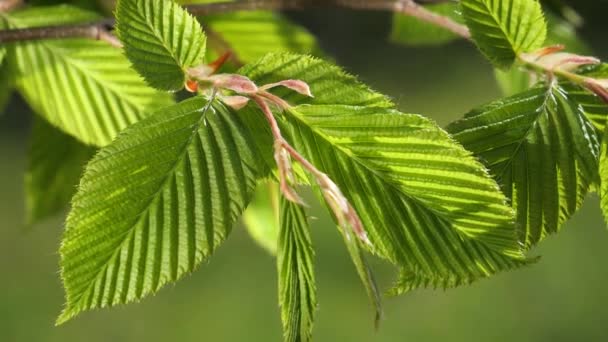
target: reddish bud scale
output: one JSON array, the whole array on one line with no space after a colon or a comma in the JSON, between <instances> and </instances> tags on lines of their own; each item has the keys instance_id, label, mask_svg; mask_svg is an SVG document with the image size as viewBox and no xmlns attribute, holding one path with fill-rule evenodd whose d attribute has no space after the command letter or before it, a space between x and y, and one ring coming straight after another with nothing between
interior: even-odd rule
<instances>
[{"instance_id":1,"label":"reddish bud scale","mask_svg":"<svg viewBox=\"0 0 608 342\"><path fill-rule=\"evenodd\" d=\"M198 91L198 82L194 80L187 80L185 84L185 88L188 92L195 93Z\"/></svg>"}]
</instances>

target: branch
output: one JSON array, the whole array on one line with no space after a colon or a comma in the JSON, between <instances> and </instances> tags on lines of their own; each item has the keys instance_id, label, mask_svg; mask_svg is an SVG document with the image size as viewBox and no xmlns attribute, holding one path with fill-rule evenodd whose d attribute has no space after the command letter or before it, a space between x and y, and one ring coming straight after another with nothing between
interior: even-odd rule
<instances>
[{"instance_id":1,"label":"branch","mask_svg":"<svg viewBox=\"0 0 608 342\"><path fill-rule=\"evenodd\" d=\"M23 0L0 0L0 12L8 12L17 8L23 5Z\"/></svg>"},{"instance_id":2,"label":"branch","mask_svg":"<svg viewBox=\"0 0 608 342\"><path fill-rule=\"evenodd\" d=\"M412 16L435 25L445 28L466 39L471 38L466 26L457 23L451 19L437 14L422 7L419 3L437 3L450 2L450 0L321 0L252 0L254 1L225 2L188 5L184 7L193 15L207 15L242 11L269 10L301 10L317 8L337 8L361 10L387 11ZM114 29L115 21L112 17L91 23L4 30L0 31L0 43L51 39L84 38L107 41L114 45L120 44L110 32ZM11 3L21 4L21 0L4 0L0 5L0 12L5 12Z\"/></svg>"}]
</instances>

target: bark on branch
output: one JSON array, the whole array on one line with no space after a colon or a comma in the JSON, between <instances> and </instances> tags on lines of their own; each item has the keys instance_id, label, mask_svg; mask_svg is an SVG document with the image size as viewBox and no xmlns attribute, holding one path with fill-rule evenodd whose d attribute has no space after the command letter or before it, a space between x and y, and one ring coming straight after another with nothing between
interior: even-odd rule
<instances>
[{"instance_id":1,"label":"bark on branch","mask_svg":"<svg viewBox=\"0 0 608 342\"><path fill-rule=\"evenodd\" d=\"M336 8L362 10L387 11L411 16L449 30L466 39L471 38L466 26L460 24L447 17L442 16L428 10L419 4L426 3L438 3L449 2L453 0L320 0L252 0L254 1L224 2L188 5L184 7L193 15L207 15L243 11L266 10L301 10L317 8ZM84 38L107 41L114 45L120 44L110 32L114 29L115 20L111 17L99 21L90 23L4 30L0 31L0 43L27 41L49 39ZM22 3L18 0L5 0L0 3L0 12L5 12L14 8L15 4Z\"/></svg>"}]
</instances>

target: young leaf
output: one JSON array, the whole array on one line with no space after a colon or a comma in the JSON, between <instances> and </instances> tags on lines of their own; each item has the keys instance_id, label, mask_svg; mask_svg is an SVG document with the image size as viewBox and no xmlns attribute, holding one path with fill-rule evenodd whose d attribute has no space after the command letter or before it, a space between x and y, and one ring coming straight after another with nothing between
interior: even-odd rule
<instances>
[{"instance_id":1,"label":"young leaf","mask_svg":"<svg viewBox=\"0 0 608 342\"><path fill-rule=\"evenodd\" d=\"M275 182L265 181L259 185L253 200L247 208L243 215L244 224L252 238L263 248L273 255L276 255L279 230L278 223L279 216L278 199L279 193L278 186Z\"/></svg>"},{"instance_id":2,"label":"young leaf","mask_svg":"<svg viewBox=\"0 0 608 342\"><path fill-rule=\"evenodd\" d=\"M314 253L310 236L308 223L304 209L300 206L281 197L280 204L280 230L278 243L277 258L279 297L284 334L284 342L306 342L311 340L311 336L317 302L313 263Z\"/></svg>"},{"instance_id":3,"label":"young leaf","mask_svg":"<svg viewBox=\"0 0 608 342\"><path fill-rule=\"evenodd\" d=\"M566 90L557 85L551 88L539 87L518 95L498 101L468 113L465 118L450 125L448 131L486 164L512 202L517 214L520 231L520 240L528 248L536 244L548 234L557 232L561 227L581 205L597 174L599 149L596 130L580 106Z\"/></svg>"},{"instance_id":4,"label":"young leaf","mask_svg":"<svg viewBox=\"0 0 608 342\"><path fill-rule=\"evenodd\" d=\"M457 35L445 29L429 23L420 20L411 16L400 14L394 14L392 26L391 39L393 42L411 45L437 45L449 42L459 38ZM440 15L446 16L458 22L463 22L463 20L458 3L454 2L450 3L432 4L423 6L427 9Z\"/></svg>"},{"instance_id":5,"label":"young leaf","mask_svg":"<svg viewBox=\"0 0 608 342\"><path fill-rule=\"evenodd\" d=\"M344 239L349 254L367 294L371 302L375 312L375 326L378 328L383 315L382 300L373 272L369 266L363 248L361 247L359 239L348 230L339 228L340 231Z\"/></svg>"},{"instance_id":6,"label":"young leaf","mask_svg":"<svg viewBox=\"0 0 608 342\"><path fill-rule=\"evenodd\" d=\"M382 301L382 297L376 282L376 280L372 270L369 265L365 255L364 247L361 246L361 240L349 229L345 229L338 224L338 230L343 238L351 259L373 307L375 315L374 319L375 327L378 328L383 315ZM327 204L325 199L322 194L321 190L318 186L314 186L313 189L320 201ZM337 222L335 217L332 218ZM315 184L313 181L311 184Z\"/></svg>"},{"instance_id":7,"label":"young leaf","mask_svg":"<svg viewBox=\"0 0 608 342\"><path fill-rule=\"evenodd\" d=\"M127 59L123 55L120 50L104 42L87 39L65 39L24 42L8 45L11 50L11 70L17 73L16 86L32 108L50 123L87 144L102 146L109 143L119 131L142 118L146 109L163 107L172 103L171 97L148 87L138 74L132 70ZM70 6L55 6L53 7L33 7L10 15L8 20L12 28L21 28L72 23L88 22L98 19L97 15Z\"/></svg>"},{"instance_id":8,"label":"young leaf","mask_svg":"<svg viewBox=\"0 0 608 342\"><path fill-rule=\"evenodd\" d=\"M547 30L541 7L537 0L461 0L462 13L471 32L473 39L483 54L498 68L506 69L512 65L519 53L531 51L541 47L545 40Z\"/></svg>"},{"instance_id":9,"label":"young leaf","mask_svg":"<svg viewBox=\"0 0 608 342\"><path fill-rule=\"evenodd\" d=\"M417 266L434 278L447 278L456 276L468 279L475 279L521 264L522 254L516 238L512 211L506 204L504 196L482 166L465 150L432 122L417 115L403 114L391 109L393 105L386 99L325 63L309 57L286 54L271 54L241 71L259 84L269 84L284 79L296 78L307 82L315 95L315 99L305 99L299 95L280 93L290 104L309 103L290 108L277 117L288 140L310 161L334 180L354 207L361 218L374 247L374 252L404 267ZM259 113L244 113L253 121L262 120Z\"/></svg>"},{"instance_id":10,"label":"young leaf","mask_svg":"<svg viewBox=\"0 0 608 342\"><path fill-rule=\"evenodd\" d=\"M125 46L126 55L133 64L134 68L141 74L150 85L158 89L173 91L182 89L186 80L186 70L204 63L206 38L198 21L172 0L119 0L117 4L116 16L118 33Z\"/></svg>"},{"instance_id":11,"label":"young leaf","mask_svg":"<svg viewBox=\"0 0 608 342\"><path fill-rule=\"evenodd\" d=\"M60 251L63 281L66 292L67 306L57 322L65 322L82 311L136 301L160 289L164 284L175 281L191 272L223 242L253 195L258 175L258 158L251 149L252 141L239 119L219 104L213 104L200 97L195 97L174 106L163 109L127 129L110 145L102 149L88 165L73 201L73 208L68 217Z\"/></svg>"},{"instance_id":12,"label":"young leaf","mask_svg":"<svg viewBox=\"0 0 608 342\"><path fill-rule=\"evenodd\" d=\"M35 118L31 134L31 139L28 156L28 165L25 177L26 207L26 223L32 224L51 216L66 208L76 190L76 187L83 172L86 162L91 159L95 151L93 147L82 144L72 137L67 135L40 118Z\"/></svg>"}]
</instances>

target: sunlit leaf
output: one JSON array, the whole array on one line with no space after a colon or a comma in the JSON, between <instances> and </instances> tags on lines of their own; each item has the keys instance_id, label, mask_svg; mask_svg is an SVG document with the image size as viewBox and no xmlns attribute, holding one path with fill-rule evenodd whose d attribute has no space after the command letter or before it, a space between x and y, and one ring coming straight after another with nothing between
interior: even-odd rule
<instances>
[{"instance_id":1,"label":"sunlit leaf","mask_svg":"<svg viewBox=\"0 0 608 342\"><path fill-rule=\"evenodd\" d=\"M258 158L250 147L254 145L239 119L219 104L211 105L205 98L197 97L160 111L126 129L113 143L102 149L88 165L72 203L73 208L69 215L60 251L63 283L66 291L67 306L57 322L65 322L82 311L136 301L159 290L164 285L177 280L192 271L215 251L228 235L252 196L258 175Z\"/></svg>"},{"instance_id":2,"label":"sunlit leaf","mask_svg":"<svg viewBox=\"0 0 608 342\"><path fill-rule=\"evenodd\" d=\"M575 98L558 85L551 88L538 87L527 92L482 107L467 114L465 118L450 125L447 130L469 150L487 165L516 210L521 242L528 248L536 244L549 234L557 232L582 204L584 199L597 175L599 147L596 130Z\"/></svg>"},{"instance_id":3,"label":"sunlit leaf","mask_svg":"<svg viewBox=\"0 0 608 342\"><path fill-rule=\"evenodd\" d=\"M107 43L88 39L64 39L62 40L46 40L11 44L11 70L16 73L16 86L31 107L53 125L87 144L102 146L108 144L121 130L142 118L146 109L163 107L172 103L171 97L147 86L143 80L131 67L121 51ZM98 19L97 15L70 6L55 6L53 7L33 7L10 15L9 20L11 27L19 28L58 24L87 22Z\"/></svg>"},{"instance_id":4,"label":"sunlit leaf","mask_svg":"<svg viewBox=\"0 0 608 342\"><path fill-rule=\"evenodd\" d=\"M125 46L126 54L136 70L143 75L147 82L155 88L174 91L182 89L186 80L186 72L188 68L202 65L205 54L206 38L198 21L184 9L171 0L119 0L117 4L116 16L118 33Z\"/></svg>"},{"instance_id":5,"label":"sunlit leaf","mask_svg":"<svg viewBox=\"0 0 608 342\"><path fill-rule=\"evenodd\" d=\"M430 277L448 280L454 277L469 281L522 264L522 255L516 237L512 213L498 187L485 170L472 156L432 122L417 115L403 114L391 109L392 103L325 63L309 57L286 54L272 54L245 68L241 71L260 84L272 83L282 79L297 78L307 82L316 98L310 100L291 93L281 93L292 105L302 103L277 116L284 133L300 152L335 181L359 213L377 254L387 258L403 268L418 267ZM251 113L242 113L252 121L265 120Z\"/></svg>"},{"instance_id":6,"label":"sunlit leaf","mask_svg":"<svg viewBox=\"0 0 608 342\"><path fill-rule=\"evenodd\" d=\"M541 6L537 0L460 0L464 20L471 31L473 39L483 54L497 67L505 69L512 65L519 53L531 51L541 47L545 40L547 30Z\"/></svg>"}]
</instances>

